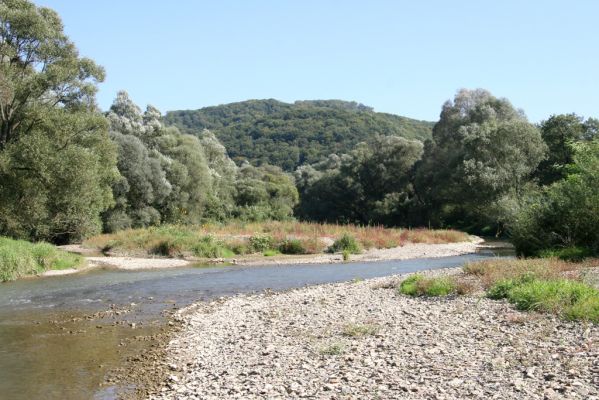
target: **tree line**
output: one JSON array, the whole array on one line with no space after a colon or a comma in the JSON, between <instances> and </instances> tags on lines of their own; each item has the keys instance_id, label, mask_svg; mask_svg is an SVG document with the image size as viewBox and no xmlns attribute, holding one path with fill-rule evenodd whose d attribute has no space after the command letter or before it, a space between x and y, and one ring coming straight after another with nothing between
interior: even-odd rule
<instances>
[{"instance_id":1,"label":"tree line","mask_svg":"<svg viewBox=\"0 0 599 400\"><path fill-rule=\"evenodd\" d=\"M163 224L198 224L206 221L294 219L393 226L454 227L477 233L510 236L522 254L535 255L552 248L580 248L582 252L599 252L599 234L594 228L599 222L599 120L570 114L552 116L539 124L533 124L506 99L497 98L486 90L461 90L442 106L440 117L432 128L429 124L377 112L359 103L326 100L297 102L293 105L270 100L245 102L188 112L173 112L163 118L159 110L149 105L144 112L122 91L107 112L102 112L94 101L98 83L104 79L104 69L82 56L64 33L61 20L55 12L23 0L1 0L0 5L0 235L59 243L73 242L99 232Z\"/></svg>"}]
</instances>

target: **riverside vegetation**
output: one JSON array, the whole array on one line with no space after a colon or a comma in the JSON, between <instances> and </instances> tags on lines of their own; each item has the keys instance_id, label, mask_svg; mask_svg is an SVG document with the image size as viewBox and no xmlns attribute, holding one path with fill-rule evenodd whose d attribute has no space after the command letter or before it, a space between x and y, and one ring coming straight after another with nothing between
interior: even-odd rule
<instances>
[{"instance_id":1,"label":"riverside vegetation","mask_svg":"<svg viewBox=\"0 0 599 400\"><path fill-rule=\"evenodd\" d=\"M469 235L453 230L402 229L366 226L307 223L292 221L281 222L272 221L261 223L231 223L223 225L186 226L166 225L155 227L127 230L96 236L88 239L82 244L90 248L121 255L134 255L191 256L211 258L260 253L272 255L276 252L286 254L316 254L325 251L359 253L361 249L398 247L410 243L425 243L434 244L464 242L469 240Z\"/></svg>"},{"instance_id":2,"label":"riverside vegetation","mask_svg":"<svg viewBox=\"0 0 599 400\"><path fill-rule=\"evenodd\" d=\"M427 296L431 297L470 294L482 288L488 298L499 300L506 299L519 310L552 313L569 320L581 320L599 323L599 259L589 259L582 262L565 261L554 258L547 259L493 260L467 264L463 269L463 273L446 277L426 277L417 273L402 281L398 288L399 293L411 296Z\"/></svg>"},{"instance_id":3,"label":"riverside vegetation","mask_svg":"<svg viewBox=\"0 0 599 400\"><path fill-rule=\"evenodd\" d=\"M95 103L97 84L105 78L104 70L91 59L80 56L74 43L66 36L58 13L25 0L2 0L0 8L0 235L13 239L58 244L81 242L107 250L135 251L172 256L187 252L204 257L223 257L258 251L263 254L320 252L331 246L318 241L321 236L339 241L331 249L343 252L346 259L361 248L384 248L414 240L400 235L451 235L440 241L454 241L458 234L448 228L509 237L522 257L551 256L579 260L599 254L599 134L599 120L571 115L553 115L535 126L508 101L481 89L461 90L442 106L438 122L431 123L375 112L365 105L337 100L316 100L287 104L272 100L244 102L198 110L170 112L165 117L151 105L143 111L122 90L108 111L102 112ZM37 266L17 266L16 257L5 256L0 266L5 280L47 268L60 268L66 263L35 258L34 247L18 246ZM298 236L291 232L265 231L272 220L313 231ZM219 234L235 225L250 227L235 243ZM439 232L408 229L420 226L443 230ZM292 222L297 219L309 222L304 225ZM350 228L353 223L367 228Z\"/></svg>"}]
</instances>

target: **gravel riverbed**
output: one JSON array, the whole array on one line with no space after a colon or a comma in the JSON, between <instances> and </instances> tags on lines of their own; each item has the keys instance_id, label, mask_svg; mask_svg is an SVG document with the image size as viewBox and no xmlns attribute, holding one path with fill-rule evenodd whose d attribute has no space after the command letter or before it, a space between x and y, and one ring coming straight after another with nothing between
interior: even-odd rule
<instances>
[{"instance_id":1,"label":"gravel riverbed","mask_svg":"<svg viewBox=\"0 0 599 400\"><path fill-rule=\"evenodd\" d=\"M505 399L599 399L599 327L591 324L564 322L552 316L515 311L509 304L475 296L434 299L412 298L397 294L393 288L401 278L397 276L364 281L322 285L283 292L242 295L194 305L181 311L182 328L168 343L166 364L170 370L164 381L153 389L150 399L272 399L295 398L322 399L449 399L474 398ZM454 273L460 269L428 272L432 275Z\"/></svg>"}]
</instances>

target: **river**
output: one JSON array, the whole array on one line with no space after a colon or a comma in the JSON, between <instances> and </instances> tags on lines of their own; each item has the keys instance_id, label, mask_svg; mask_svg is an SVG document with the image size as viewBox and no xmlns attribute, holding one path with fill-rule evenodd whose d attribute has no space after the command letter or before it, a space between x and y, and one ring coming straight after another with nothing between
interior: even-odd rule
<instances>
[{"instance_id":1,"label":"river","mask_svg":"<svg viewBox=\"0 0 599 400\"><path fill-rule=\"evenodd\" d=\"M230 266L189 267L157 270L127 271L100 269L74 275L22 280L0 284L0 399L113 399L122 387L104 381L108 372L123 365L126 359L144 351L149 342L144 339L164 329L169 312L194 302L217 297L268 289L281 290L317 284L378 277L429 269L456 267L468 262L498 256L512 256L512 250L498 248L482 250L475 254L440 258L358 263L239 267Z\"/></svg>"}]
</instances>

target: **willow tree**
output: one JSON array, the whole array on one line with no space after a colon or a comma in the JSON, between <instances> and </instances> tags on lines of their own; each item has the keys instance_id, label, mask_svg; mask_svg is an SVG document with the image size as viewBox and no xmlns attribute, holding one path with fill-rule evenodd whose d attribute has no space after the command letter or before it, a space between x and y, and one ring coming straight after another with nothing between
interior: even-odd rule
<instances>
[{"instance_id":1,"label":"willow tree","mask_svg":"<svg viewBox=\"0 0 599 400\"><path fill-rule=\"evenodd\" d=\"M99 214L112 203L111 181L117 176L115 153L107 133L107 123L95 105L96 84L104 79L104 71L91 60L80 56L75 46L63 32L63 26L58 14L48 8L38 7L26 0L0 0L0 233L18 237L66 242L98 231L100 227Z\"/></svg>"},{"instance_id":2,"label":"willow tree","mask_svg":"<svg viewBox=\"0 0 599 400\"><path fill-rule=\"evenodd\" d=\"M430 210L432 222L476 229L496 224L501 217L497 212L497 205L507 195L520 196L531 175L545 155L546 147L538 129L529 123L522 112L514 108L508 100L495 97L485 90L463 90L459 91L453 100L444 103L439 122L433 127L433 139L426 142L422 161L417 168L416 187L420 198L425 204L424 208Z\"/></svg>"}]
</instances>

